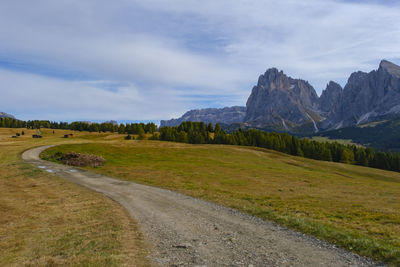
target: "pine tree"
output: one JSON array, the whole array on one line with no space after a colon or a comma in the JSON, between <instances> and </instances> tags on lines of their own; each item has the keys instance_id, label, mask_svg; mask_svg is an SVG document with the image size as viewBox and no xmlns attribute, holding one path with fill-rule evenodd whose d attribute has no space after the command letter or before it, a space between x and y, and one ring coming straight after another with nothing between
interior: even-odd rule
<instances>
[{"instance_id":1,"label":"pine tree","mask_svg":"<svg viewBox=\"0 0 400 267\"><path fill-rule=\"evenodd\" d=\"M354 161L354 155L353 151L347 148L343 148L341 152L340 162L345 163L353 163Z\"/></svg>"},{"instance_id":2,"label":"pine tree","mask_svg":"<svg viewBox=\"0 0 400 267\"><path fill-rule=\"evenodd\" d=\"M184 131L180 131L176 140L177 140L177 142L187 143L189 142L187 133Z\"/></svg>"},{"instance_id":3,"label":"pine tree","mask_svg":"<svg viewBox=\"0 0 400 267\"><path fill-rule=\"evenodd\" d=\"M222 129L220 125L218 124L220 123L216 123L215 126L215 127L214 131L217 132L222 131Z\"/></svg>"},{"instance_id":4,"label":"pine tree","mask_svg":"<svg viewBox=\"0 0 400 267\"><path fill-rule=\"evenodd\" d=\"M355 157L355 161L357 165L365 166L369 166L368 165L367 155L364 148L360 148L356 149Z\"/></svg>"},{"instance_id":5,"label":"pine tree","mask_svg":"<svg viewBox=\"0 0 400 267\"><path fill-rule=\"evenodd\" d=\"M124 134L126 131L126 126L125 125L121 123L118 128L118 133L120 134Z\"/></svg>"},{"instance_id":6,"label":"pine tree","mask_svg":"<svg viewBox=\"0 0 400 267\"><path fill-rule=\"evenodd\" d=\"M145 132L142 126L140 128L139 126L138 133L138 139L140 140L144 140L146 138L145 133Z\"/></svg>"},{"instance_id":7,"label":"pine tree","mask_svg":"<svg viewBox=\"0 0 400 267\"><path fill-rule=\"evenodd\" d=\"M292 136L292 146L290 150L291 150L291 154L296 156L300 156L303 157L304 155L302 149L301 151L301 147L299 141L297 137Z\"/></svg>"},{"instance_id":8,"label":"pine tree","mask_svg":"<svg viewBox=\"0 0 400 267\"><path fill-rule=\"evenodd\" d=\"M209 132L213 132L214 131L212 123L209 123L207 127L207 131Z\"/></svg>"}]
</instances>

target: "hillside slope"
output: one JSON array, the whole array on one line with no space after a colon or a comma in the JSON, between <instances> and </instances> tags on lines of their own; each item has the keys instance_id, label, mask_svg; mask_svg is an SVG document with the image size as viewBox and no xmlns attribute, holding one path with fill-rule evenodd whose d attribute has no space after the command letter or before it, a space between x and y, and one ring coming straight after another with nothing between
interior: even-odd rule
<instances>
[{"instance_id":1,"label":"hillside slope","mask_svg":"<svg viewBox=\"0 0 400 267\"><path fill-rule=\"evenodd\" d=\"M195 197L199 197L267 219L272 220L305 233L309 233L366 256L400 264L400 230L397 226L400 222L400 173L386 171L344 164L311 160L262 149L221 145L193 145L155 141L144 141L136 142L115 140L111 145L102 143L79 145L68 145L49 149L44 156L48 158L58 152L73 151L100 155L107 159L106 166L98 168L88 168L92 171L122 179L175 190Z\"/></svg>"}]
</instances>

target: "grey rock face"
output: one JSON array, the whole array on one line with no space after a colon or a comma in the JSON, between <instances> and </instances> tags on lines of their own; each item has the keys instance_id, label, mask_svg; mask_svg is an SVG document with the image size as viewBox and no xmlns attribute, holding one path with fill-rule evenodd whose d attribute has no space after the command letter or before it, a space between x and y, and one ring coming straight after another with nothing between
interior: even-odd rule
<instances>
[{"instance_id":1,"label":"grey rock face","mask_svg":"<svg viewBox=\"0 0 400 267\"><path fill-rule=\"evenodd\" d=\"M251 125L260 126L271 124L282 124L286 130L290 130L286 125L297 126L313 121L315 131L330 129L336 129L376 120L377 118L387 115L400 114L400 67L386 60L382 60L378 69L367 73L359 71L352 74L343 90L339 84L331 81L322 93L320 99L316 94L314 88L305 81L288 77L283 73L274 68L269 70L265 74L260 76L258 83L253 89L247 103L247 111L245 122Z\"/></svg>"},{"instance_id":2,"label":"grey rock face","mask_svg":"<svg viewBox=\"0 0 400 267\"><path fill-rule=\"evenodd\" d=\"M212 108L192 110L187 112L181 117L177 119L165 120L161 120L160 125L161 127L166 126L177 126L184 121L201 122L216 124L214 123L222 123L226 124L239 123L243 122L246 112L246 107L234 106L235 107L216 108Z\"/></svg>"},{"instance_id":3,"label":"grey rock face","mask_svg":"<svg viewBox=\"0 0 400 267\"><path fill-rule=\"evenodd\" d=\"M4 112L0 112L0 118L10 118L14 119L16 118L12 115L8 114Z\"/></svg>"},{"instance_id":4,"label":"grey rock face","mask_svg":"<svg viewBox=\"0 0 400 267\"><path fill-rule=\"evenodd\" d=\"M331 121L325 118L333 117L338 111L341 107L341 103L343 95L343 91L342 87L338 84L332 81L330 81L326 88L322 93L319 99L319 108L320 114L323 118L320 126L322 129L332 127Z\"/></svg>"},{"instance_id":5,"label":"grey rock face","mask_svg":"<svg viewBox=\"0 0 400 267\"><path fill-rule=\"evenodd\" d=\"M369 72L371 73L356 72L351 75L343 91L339 109L332 113L327 119L331 127L338 128L355 125L375 120L374 118L390 114L400 114L400 67L390 62L383 60L380 64L379 69Z\"/></svg>"},{"instance_id":6,"label":"grey rock face","mask_svg":"<svg viewBox=\"0 0 400 267\"><path fill-rule=\"evenodd\" d=\"M394 64L386 60L382 60L380 64L380 68L384 69L385 71L394 76L398 78L400 78L400 66Z\"/></svg>"},{"instance_id":7,"label":"grey rock face","mask_svg":"<svg viewBox=\"0 0 400 267\"><path fill-rule=\"evenodd\" d=\"M322 93L319 99L319 108L322 113L324 113L328 114L333 113L337 110L340 105L340 104L342 97L343 90L341 86L335 82L331 81L330 81L326 88Z\"/></svg>"},{"instance_id":8,"label":"grey rock face","mask_svg":"<svg viewBox=\"0 0 400 267\"><path fill-rule=\"evenodd\" d=\"M294 79L285 75L281 70L280 72L275 68L271 68L261 75L256 86L254 86L251 94L246 103L247 110L245 122L255 126L261 126L269 124L282 124L286 129L288 125L300 125L307 122L316 121L320 119L319 114L316 112L318 108L318 97L313 87L306 81L298 79Z\"/></svg>"}]
</instances>

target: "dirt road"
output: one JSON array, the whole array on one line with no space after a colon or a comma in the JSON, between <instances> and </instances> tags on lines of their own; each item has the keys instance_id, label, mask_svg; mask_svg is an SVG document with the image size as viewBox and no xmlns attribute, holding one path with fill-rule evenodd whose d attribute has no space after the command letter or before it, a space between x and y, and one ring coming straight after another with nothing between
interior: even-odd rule
<instances>
[{"instance_id":1,"label":"dirt road","mask_svg":"<svg viewBox=\"0 0 400 267\"><path fill-rule=\"evenodd\" d=\"M140 225L144 235L152 246L151 259L157 264L163 266L374 266L373 262L311 237L298 233L277 225L242 213L234 210L170 191L116 179L39 159L39 154L50 146L46 146L25 151L22 156L24 160L46 171L106 195L123 205Z\"/></svg>"}]
</instances>

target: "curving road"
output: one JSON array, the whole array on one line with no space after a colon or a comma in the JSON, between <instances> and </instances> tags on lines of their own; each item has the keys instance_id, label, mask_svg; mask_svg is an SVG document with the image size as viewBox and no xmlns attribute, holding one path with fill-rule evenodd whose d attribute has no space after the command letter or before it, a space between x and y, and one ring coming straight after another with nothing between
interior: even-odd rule
<instances>
[{"instance_id":1,"label":"curving road","mask_svg":"<svg viewBox=\"0 0 400 267\"><path fill-rule=\"evenodd\" d=\"M105 176L67 166L40 160L39 153L51 146L45 146L29 150L23 153L22 158L27 162L67 180L101 193L117 201L128 210L133 218L140 223L142 233L152 246L151 258L156 265L167 266L335 266L376 266L373 262L324 242L277 225L234 210L167 190L115 179Z\"/></svg>"}]
</instances>

